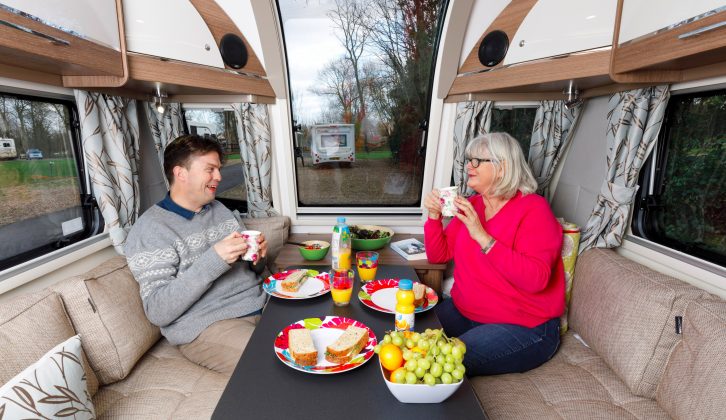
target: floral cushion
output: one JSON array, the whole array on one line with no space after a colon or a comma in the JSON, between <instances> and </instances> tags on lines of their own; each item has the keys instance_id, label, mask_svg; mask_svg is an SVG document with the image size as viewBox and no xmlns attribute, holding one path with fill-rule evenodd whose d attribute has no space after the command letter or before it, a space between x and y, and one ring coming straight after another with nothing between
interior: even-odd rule
<instances>
[{"instance_id":1,"label":"floral cushion","mask_svg":"<svg viewBox=\"0 0 726 420\"><path fill-rule=\"evenodd\" d=\"M575 265L579 249L580 231L579 227L575 224L566 222L564 220L560 220L563 230L563 244L561 253L564 267L566 284L565 295L566 300L565 311L560 319L560 332L562 336L568 331L568 320L567 320L569 304L571 298L572 284L574 275Z\"/></svg>"},{"instance_id":2,"label":"floral cushion","mask_svg":"<svg viewBox=\"0 0 726 420\"><path fill-rule=\"evenodd\" d=\"M32 365L13 378L0 388L0 419L37 418L49 418L68 417L77 419L95 418L95 413L82 364L81 341L78 334L53 348Z\"/></svg>"}]
</instances>

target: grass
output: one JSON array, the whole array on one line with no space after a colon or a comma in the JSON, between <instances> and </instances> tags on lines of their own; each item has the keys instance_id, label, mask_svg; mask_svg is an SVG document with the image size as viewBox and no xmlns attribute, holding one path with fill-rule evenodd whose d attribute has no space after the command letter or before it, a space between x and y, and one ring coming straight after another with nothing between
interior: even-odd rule
<instances>
[{"instance_id":1,"label":"grass","mask_svg":"<svg viewBox=\"0 0 726 420\"><path fill-rule=\"evenodd\" d=\"M356 152L356 159L365 159L369 160L380 159L389 159L393 157L393 156L390 150L375 150L377 151L363 152Z\"/></svg>"},{"instance_id":2,"label":"grass","mask_svg":"<svg viewBox=\"0 0 726 420\"><path fill-rule=\"evenodd\" d=\"M67 158L65 159L22 160L0 161L0 187L6 187L22 185L40 182L44 182L50 179L54 179L70 177L78 177L74 159Z\"/></svg>"}]
</instances>

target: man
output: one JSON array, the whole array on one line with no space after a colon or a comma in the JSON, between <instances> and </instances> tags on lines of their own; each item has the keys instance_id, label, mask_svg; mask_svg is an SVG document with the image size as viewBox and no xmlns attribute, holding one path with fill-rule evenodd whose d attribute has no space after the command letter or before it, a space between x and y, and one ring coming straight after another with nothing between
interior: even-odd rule
<instances>
[{"instance_id":1,"label":"man","mask_svg":"<svg viewBox=\"0 0 726 420\"><path fill-rule=\"evenodd\" d=\"M170 185L170 191L163 200L147 210L139 219L128 235L125 251L129 266L140 286L140 293L146 315L151 322L161 328L161 333L191 361L224 374L231 375L257 322L265 300L259 275L264 268L267 245L263 235L258 239L260 260L253 263L239 260L249 247L239 232L245 229L225 206L214 199L221 177L223 150L215 140L187 134L177 138L168 145L164 153L164 171Z\"/></svg>"}]
</instances>

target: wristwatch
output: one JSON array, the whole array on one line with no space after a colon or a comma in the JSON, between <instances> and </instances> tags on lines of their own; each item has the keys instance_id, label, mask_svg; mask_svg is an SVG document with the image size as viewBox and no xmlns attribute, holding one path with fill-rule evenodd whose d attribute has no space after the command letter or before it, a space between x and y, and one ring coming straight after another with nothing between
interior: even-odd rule
<instances>
[{"instance_id":1,"label":"wristwatch","mask_svg":"<svg viewBox=\"0 0 726 420\"><path fill-rule=\"evenodd\" d=\"M481 252L484 254L488 254L488 253L492 248L496 242L496 241L497 240L492 237L486 246L485 246L481 248Z\"/></svg>"}]
</instances>

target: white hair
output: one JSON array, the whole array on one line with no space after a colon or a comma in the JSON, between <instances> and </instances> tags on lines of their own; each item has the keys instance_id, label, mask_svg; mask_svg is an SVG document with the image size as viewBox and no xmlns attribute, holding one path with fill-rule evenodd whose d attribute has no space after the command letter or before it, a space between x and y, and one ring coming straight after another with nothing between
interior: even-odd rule
<instances>
[{"instance_id":1,"label":"white hair","mask_svg":"<svg viewBox=\"0 0 726 420\"><path fill-rule=\"evenodd\" d=\"M524 195L537 191L537 183L525 158L520 145L509 133L490 133L478 137L471 141L467 146L465 153L467 157L476 157L480 158L488 151L497 170L502 169L502 176L492 187L490 194L496 197L511 198L519 191Z\"/></svg>"}]
</instances>

